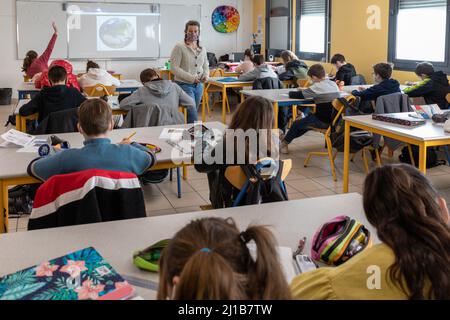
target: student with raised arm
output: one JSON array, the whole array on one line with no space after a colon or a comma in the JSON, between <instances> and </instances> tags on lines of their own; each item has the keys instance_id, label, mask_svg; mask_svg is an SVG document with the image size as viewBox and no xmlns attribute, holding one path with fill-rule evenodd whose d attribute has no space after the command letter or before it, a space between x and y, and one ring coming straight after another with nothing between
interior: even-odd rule
<instances>
[{"instance_id":1,"label":"student with raised arm","mask_svg":"<svg viewBox=\"0 0 450 320\"><path fill-rule=\"evenodd\" d=\"M376 230L380 243L364 250L340 266L333 268L323 268L302 274L294 279L291 286L294 297L300 299L378 300L396 300L401 299L418 300L429 299L446 300L450 299L450 240L449 213L445 199L441 197L425 176L414 167L403 164L396 164L374 169L366 178L363 194L363 205L367 219Z\"/></svg>"},{"instance_id":2,"label":"student with raised arm","mask_svg":"<svg viewBox=\"0 0 450 320\"><path fill-rule=\"evenodd\" d=\"M278 258L278 254L274 237L268 228L261 226L251 226L242 232L237 228L236 224L232 219L210 218L204 218L191 222L177 233L163 251L160 261L160 278L157 299L162 300L170 299L177 300L284 300L291 299L291 294ZM252 255L247 243L252 242L256 245L256 255Z\"/></svg>"},{"instance_id":3,"label":"student with raised arm","mask_svg":"<svg viewBox=\"0 0 450 320\"><path fill-rule=\"evenodd\" d=\"M27 77L32 78L37 74L41 73L48 70L48 63L54 48L58 35L58 30L54 21L52 25L54 33L46 49L40 57L37 52L32 50L28 51L25 58L23 62L22 70L26 75Z\"/></svg>"},{"instance_id":4,"label":"student with raised arm","mask_svg":"<svg viewBox=\"0 0 450 320\"><path fill-rule=\"evenodd\" d=\"M175 82L195 101L196 111L188 110L188 117L193 122L197 120L198 116L197 112L203 95L204 83L209 79L209 65L206 48L200 45L200 23L196 21L187 21L185 28L185 37L183 42L177 44L172 51L171 58L171 70L175 77Z\"/></svg>"}]
</instances>

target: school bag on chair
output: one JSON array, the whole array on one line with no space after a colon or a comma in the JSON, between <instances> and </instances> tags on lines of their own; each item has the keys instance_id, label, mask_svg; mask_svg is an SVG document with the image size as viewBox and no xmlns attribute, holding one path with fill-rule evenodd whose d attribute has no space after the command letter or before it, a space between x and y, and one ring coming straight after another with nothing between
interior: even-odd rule
<instances>
[{"instance_id":1,"label":"school bag on chair","mask_svg":"<svg viewBox=\"0 0 450 320\"><path fill-rule=\"evenodd\" d=\"M338 266L365 249L372 246L372 241L370 231L362 224L358 221L347 216L343 215L337 217L322 225L315 234L313 238L311 250L311 257L315 260L331 265Z\"/></svg>"},{"instance_id":2,"label":"school bag on chair","mask_svg":"<svg viewBox=\"0 0 450 320\"><path fill-rule=\"evenodd\" d=\"M372 145L373 141L373 135L369 132L353 128L350 134L350 153L355 153L359 151L368 146ZM342 115L333 127L330 137L332 144L333 148L340 152L344 152L345 136L345 122ZM347 116L360 115L365 114L359 110L358 107L360 99L352 96L347 98L338 98L338 100L345 108L345 115Z\"/></svg>"},{"instance_id":3,"label":"school bag on chair","mask_svg":"<svg viewBox=\"0 0 450 320\"><path fill-rule=\"evenodd\" d=\"M285 166L284 161L276 161L270 158L266 158L260 160L256 165L241 165L240 167L244 174L245 174L246 180L238 195L234 200L232 206L249 205L274 202L283 201L288 201L288 196L285 184L283 180L283 175L286 176L290 168Z\"/></svg>"}]
</instances>

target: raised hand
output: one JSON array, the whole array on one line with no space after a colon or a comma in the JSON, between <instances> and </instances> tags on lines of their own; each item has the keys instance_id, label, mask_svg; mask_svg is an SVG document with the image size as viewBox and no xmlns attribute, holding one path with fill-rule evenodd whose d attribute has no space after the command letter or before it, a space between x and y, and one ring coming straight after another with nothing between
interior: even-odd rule
<instances>
[{"instance_id":1,"label":"raised hand","mask_svg":"<svg viewBox=\"0 0 450 320\"><path fill-rule=\"evenodd\" d=\"M57 26L55 22L53 22L52 25L53 29L55 34L58 34L58 30Z\"/></svg>"}]
</instances>

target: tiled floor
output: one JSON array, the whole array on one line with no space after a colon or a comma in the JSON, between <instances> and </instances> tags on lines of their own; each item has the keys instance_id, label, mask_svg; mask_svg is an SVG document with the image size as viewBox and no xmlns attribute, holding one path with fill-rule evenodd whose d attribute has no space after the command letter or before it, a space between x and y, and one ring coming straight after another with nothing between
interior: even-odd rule
<instances>
[{"instance_id":1,"label":"tiled floor","mask_svg":"<svg viewBox=\"0 0 450 320\"><path fill-rule=\"evenodd\" d=\"M342 192L342 179L343 155L339 154L336 159L336 164L338 179L337 183L333 181L328 160L324 157L313 158L307 168L302 165L309 151L321 151L324 147L324 142L321 134L311 132L301 138L294 141L290 146L290 154L283 157L293 159L293 168L287 180L287 187L290 200L338 194ZM197 173L193 168L189 168L189 179L182 182L183 197L179 200L176 195L176 179L172 182L168 181L158 185L145 186L144 190L148 217L152 216L172 214L195 211L199 211L201 206L209 203L209 193L206 175ZM429 171L428 176L446 199L450 202L450 166L440 166ZM350 166L350 191L361 193L365 175L362 161L359 155ZM24 217L18 219L10 219L10 228L11 232L26 230L28 218ZM12 106L0 106L0 124L5 122L12 109ZM221 121L221 110L217 107L211 114L207 121ZM398 158L397 154L393 159L382 158L384 163L394 162Z\"/></svg>"}]
</instances>

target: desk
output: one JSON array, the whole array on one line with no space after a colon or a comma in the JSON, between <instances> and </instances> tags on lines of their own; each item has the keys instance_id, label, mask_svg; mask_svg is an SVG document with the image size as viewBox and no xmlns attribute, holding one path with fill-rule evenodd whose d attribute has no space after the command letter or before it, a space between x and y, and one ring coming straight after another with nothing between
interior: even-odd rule
<instances>
[{"instance_id":1,"label":"desk","mask_svg":"<svg viewBox=\"0 0 450 320\"><path fill-rule=\"evenodd\" d=\"M4 233L7 229L8 223L8 187L16 185L39 183L41 182L27 175L27 170L28 164L39 155L32 153L18 153L16 148L0 148L0 157L1 161L0 172L0 208L4 208L5 212L5 218L0 213L0 233ZM175 126L153 127L130 129L121 129L112 131L109 136L113 143L117 143L134 132L137 132L133 140L139 142L151 143L161 147L162 152L157 154L157 164L151 170L158 170L178 168L191 165L191 155L185 154L169 145L165 140L161 140L159 137L163 129L168 127L179 128L189 128L193 125L173 125ZM84 139L80 133L68 133L66 134L58 134L59 137L69 142L72 148L82 148ZM208 128L224 131L226 126L218 122L205 123ZM47 139L48 135L36 136L40 139Z\"/></svg>"},{"instance_id":2,"label":"desk","mask_svg":"<svg viewBox=\"0 0 450 320\"><path fill-rule=\"evenodd\" d=\"M265 98L272 102L274 110L274 128L278 130L278 115L279 107L285 107L301 105L306 104L314 104L314 99L293 99L289 98L289 92L293 91L297 91L297 89L273 89L271 90L242 90L241 93L245 96L257 96ZM294 114L292 119L296 119L296 114Z\"/></svg>"},{"instance_id":3,"label":"desk","mask_svg":"<svg viewBox=\"0 0 450 320\"><path fill-rule=\"evenodd\" d=\"M15 233L0 235L0 277L77 250L92 246L124 277L131 277L146 281L159 282L159 274L138 270L132 263L132 253L163 239L170 238L179 230L192 220L205 217L233 218L242 231L251 224L269 225L279 245L289 247L296 251L300 237L307 236L306 248L310 248L314 232L324 223L338 215L344 214L352 217L363 223L371 232L375 244L379 242L374 229L368 222L363 213L362 200L360 194L349 194L311 199L306 199L260 205L155 217L51 229ZM156 299L156 291L149 291L141 292L137 291L146 299Z\"/></svg>"},{"instance_id":4,"label":"desk","mask_svg":"<svg viewBox=\"0 0 450 320\"><path fill-rule=\"evenodd\" d=\"M365 115L361 116L356 116L344 117L345 123L345 136L344 159L344 172L343 177L344 183L343 190L344 194L348 192L349 182L350 135L350 128L352 127L367 131L387 137L395 139L402 142L418 146L420 150L419 155L419 169L426 175L426 169L427 147L449 145L450 143L450 134L444 132L443 126L435 125L430 119L425 125L414 128L410 128L375 120L373 120L371 115Z\"/></svg>"},{"instance_id":5,"label":"desk","mask_svg":"<svg viewBox=\"0 0 450 320\"><path fill-rule=\"evenodd\" d=\"M14 111L14 114L16 118L16 130L23 132L26 132L26 120L34 120L38 119L38 113L28 116L20 116L19 112L22 106L30 102L30 99L22 99L18 101L18 102ZM108 103L112 109L113 115L126 115L127 111L120 109L119 106L118 96L110 96L108 99ZM88 99L93 99L96 97L88 97Z\"/></svg>"},{"instance_id":6,"label":"desk","mask_svg":"<svg viewBox=\"0 0 450 320\"><path fill-rule=\"evenodd\" d=\"M248 87L253 87L253 81L244 81L224 82L220 80L229 77L211 77L205 84L204 88L204 92L202 102L202 121L205 122L206 120L206 114L205 114L207 94L206 89L208 87L208 83L214 87L220 87L222 91L222 121L225 125L226 121L226 109L228 97L227 94L227 89L232 88L238 88L242 89ZM286 87L295 83L293 80L289 80L285 81L282 81L283 85Z\"/></svg>"},{"instance_id":7,"label":"desk","mask_svg":"<svg viewBox=\"0 0 450 320\"><path fill-rule=\"evenodd\" d=\"M138 81L136 80L121 80L121 85L117 87L116 88L116 92L121 93L132 93L144 85ZM18 99L21 100L26 98L26 95L30 94L31 95L36 93L40 91L41 89L36 89L34 83L30 82L23 82L18 88Z\"/></svg>"},{"instance_id":8,"label":"desk","mask_svg":"<svg viewBox=\"0 0 450 320\"><path fill-rule=\"evenodd\" d=\"M348 85L350 86L345 86L343 87L343 91L351 94L353 90L358 90L358 88L363 87L366 89L370 88L374 85ZM407 88L409 87L405 85L400 85L400 88L402 92Z\"/></svg>"}]
</instances>

